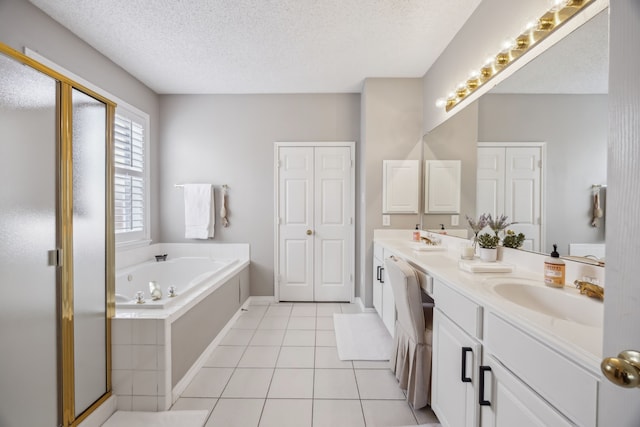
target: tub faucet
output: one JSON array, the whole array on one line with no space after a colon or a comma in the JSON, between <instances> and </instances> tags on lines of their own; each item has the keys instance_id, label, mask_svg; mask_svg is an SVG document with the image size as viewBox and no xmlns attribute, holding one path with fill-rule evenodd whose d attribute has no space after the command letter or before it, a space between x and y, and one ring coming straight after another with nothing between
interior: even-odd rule
<instances>
[{"instance_id":1,"label":"tub faucet","mask_svg":"<svg viewBox=\"0 0 640 427\"><path fill-rule=\"evenodd\" d=\"M168 254L164 253L166 254L156 255L155 254L155 258L157 262L164 261L166 261Z\"/></svg>"},{"instance_id":2,"label":"tub faucet","mask_svg":"<svg viewBox=\"0 0 640 427\"><path fill-rule=\"evenodd\" d=\"M602 287L597 284L584 280L580 281L581 280L574 280L575 287L579 289L581 294L584 294L590 297L595 298L600 300L604 300L604 291L603 287Z\"/></svg>"}]
</instances>

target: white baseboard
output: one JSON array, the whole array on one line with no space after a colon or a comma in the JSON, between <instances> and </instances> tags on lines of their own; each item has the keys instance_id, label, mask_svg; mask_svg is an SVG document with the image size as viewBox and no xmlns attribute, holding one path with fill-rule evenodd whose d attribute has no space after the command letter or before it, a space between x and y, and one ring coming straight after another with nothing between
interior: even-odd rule
<instances>
[{"instance_id":1,"label":"white baseboard","mask_svg":"<svg viewBox=\"0 0 640 427\"><path fill-rule=\"evenodd\" d=\"M198 358L183 377L172 390L172 405L178 399L200 370L227 333L236 321L250 301L251 296L237 311Z\"/></svg>"},{"instance_id":2,"label":"white baseboard","mask_svg":"<svg viewBox=\"0 0 640 427\"><path fill-rule=\"evenodd\" d=\"M377 312L375 310L375 308L371 307L370 308L366 307L365 306L361 298L360 297L356 297L354 303L358 305L360 309L363 313L373 312Z\"/></svg>"},{"instance_id":3,"label":"white baseboard","mask_svg":"<svg viewBox=\"0 0 640 427\"><path fill-rule=\"evenodd\" d=\"M259 305L268 305L276 302L275 297L273 296L250 296L245 304L250 305L248 304Z\"/></svg>"}]
</instances>

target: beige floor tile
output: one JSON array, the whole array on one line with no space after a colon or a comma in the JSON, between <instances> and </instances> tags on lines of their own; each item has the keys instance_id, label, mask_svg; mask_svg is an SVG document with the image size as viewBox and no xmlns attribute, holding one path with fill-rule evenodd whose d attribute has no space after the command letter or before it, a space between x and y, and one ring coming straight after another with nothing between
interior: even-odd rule
<instances>
[{"instance_id":1,"label":"beige floor tile","mask_svg":"<svg viewBox=\"0 0 640 427\"><path fill-rule=\"evenodd\" d=\"M361 402L367 427L409 426L410 425L417 425L416 420L409 406L405 401L395 400L362 400Z\"/></svg>"},{"instance_id":2,"label":"beige floor tile","mask_svg":"<svg viewBox=\"0 0 640 427\"><path fill-rule=\"evenodd\" d=\"M315 346L315 339L316 331L306 330L287 330L285 334L283 342L283 346Z\"/></svg>"},{"instance_id":3,"label":"beige floor tile","mask_svg":"<svg viewBox=\"0 0 640 427\"><path fill-rule=\"evenodd\" d=\"M438 423L439 421L437 417L431 408L428 406L423 408L413 411L418 423L421 424L425 424Z\"/></svg>"},{"instance_id":4,"label":"beige floor tile","mask_svg":"<svg viewBox=\"0 0 640 427\"><path fill-rule=\"evenodd\" d=\"M274 398L309 399L313 398L313 387L314 369L275 369L268 395L269 399Z\"/></svg>"},{"instance_id":5,"label":"beige floor tile","mask_svg":"<svg viewBox=\"0 0 640 427\"><path fill-rule=\"evenodd\" d=\"M317 317L316 320L316 329L319 330L335 330L333 318L332 316L323 316L321 317Z\"/></svg>"},{"instance_id":6,"label":"beige floor tile","mask_svg":"<svg viewBox=\"0 0 640 427\"><path fill-rule=\"evenodd\" d=\"M268 308L268 305L253 305L253 304L246 308L246 311L242 311L241 316L263 316L266 312Z\"/></svg>"},{"instance_id":7,"label":"beige floor tile","mask_svg":"<svg viewBox=\"0 0 640 427\"><path fill-rule=\"evenodd\" d=\"M172 411L179 410L206 410L211 412L218 399L214 398L179 398L173 405L171 408Z\"/></svg>"},{"instance_id":8,"label":"beige floor tile","mask_svg":"<svg viewBox=\"0 0 640 427\"><path fill-rule=\"evenodd\" d=\"M332 369L315 369L314 384L314 398L319 399L358 399L359 396L354 374L352 370Z\"/></svg>"},{"instance_id":9,"label":"beige floor tile","mask_svg":"<svg viewBox=\"0 0 640 427\"><path fill-rule=\"evenodd\" d=\"M389 370L390 366L389 361L358 361L354 360L353 363L355 369L378 369Z\"/></svg>"},{"instance_id":10,"label":"beige floor tile","mask_svg":"<svg viewBox=\"0 0 640 427\"><path fill-rule=\"evenodd\" d=\"M280 351L276 366L279 368L314 368L314 347L293 347L283 346Z\"/></svg>"},{"instance_id":11,"label":"beige floor tile","mask_svg":"<svg viewBox=\"0 0 640 427\"><path fill-rule=\"evenodd\" d=\"M317 316L331 316L335 313L342 313L342 309L340 304L334 303L318 303L317 308Z\"/></svg>"},{"instance_id":12,"label":"beige floor tile","mask_svg":"<svg viewBox=\"0 0 640 427\"><path fill-rule=\"evenodd\" d=\"M251 346L278 346L282 345L285 333L285 329L258 329L253 336L249 344Z\"/></svg>"},{"instance_id":13,"label":"beige floor tile","mask_svg":"<svg viewBox=\"0 0 640 427\"><path fill-rule=\"evenodd\" d=\"M293 307L290 305L272 305L270 306L269 306L265 314L266 318L268 316L289 316Z\"/></svg>"},{"instance_id":14,"label":"beige floor tile","mask_svg":"<svg viewBox=\"0 0 640 427\"><path fill-rule=\"evenodd\" d=\"M316 346L332 347L336 347L337 343L336 342L335 331L331 330L317 330L316 333Z\"/></svg>"},{"instance_id":15,"label":"beige floor tile","mask_svg":"<svg viewBox=\"0 0 640 427\"><path fill-rule=\"evenodd\" d=\"M233 329L256 329L261 322L262 316L240 316L232 326Z\"/></svg>"},{"instance_id":16,"label":"beige floor tile","mask_svg":"<svg viewBox=\"0 0 640 427\"><path fill-rule=\"evenodd\" d=\"M269 386L273 373L273 369L263 368L236 368L222 394L223 398L266 398Z\"/></svg>"},{"instance_id":17,"label":"beige floor tile","mask_svg":"<svg viewBox=\"0 0 640 427\"><path fill-rule=\"evenodd\" d=\"M205 367L236 367L245 350L246 347L242 346L217 346L214 350L210 357L204 364Z\"/></svg>"},{"instance_id":18,"label":"beige floor tile","mask_svg":"<svg viewBox=\"0 0 640 427\"><path fill-rule=\"evenodd\" d=\"M220 399L211 414L205 427L257 427L259 422L264 404L264 399Z\"/></svg>"},{"instance_id":19,"label":"beige floor tile","mask_svg":"<svg viewBox=\"0 0 640 427\"><path fill-rule=\"evenodd\" d=\"M336 347L316 347L315 356L315 368L338 369L352 369L353 367L352 361L343 361L339 359Z\"/></svg>"},{"instance_id":20,"label":"beige floor tile","mask_svg":"<svg viewBox=\"0 0 640 427\"><path fill-rule=\"evenodd\" d=\"M253 330L239 329L230 329L220 343L220 345L229 346L246 346L252 338L254 332Z\"/></svg>"},{"instance_id":21,"label":"beige floor tile","mask_svg":"<svg viewBox=\"0 0 640 427\"><path fill-rule=\"evenodd\" d=\"M268 399L266 400L259 427L310 427L312 424L312 399Z\"/></svg>"},{"instance_id":22,"label":"beige floor tile","mask_svg":"<svg viewBox=\"0 0 640 427\"><path fill-rule=\"evenodd\" d=\"M270 317L265 316L260 323L257 330L270 329L286 329L289 320L289 316L268 316Z\"/></svg>"},{"instance_id":23,"label":"beige floor tile","mask_svg":"<svg viewBox=\"0 0 640 427\"><path fill-rule=\"evenodd\" d=\"M233 368L202 368L197 374L182 394L181 397L219 397L230 378L234 370Z\"/></svg>"},{"instance_id":24,"label":"beige floor tile","mask_svg":"<svg viewBox=\"0 0 640 427\"><path fill-rule=\"evenodd\" d=\"M303 304L294 304L291 314L291 316L309 316L314 317L316 316L317 306L315 303L305 303Z\"/></svg>"},{"instance_id":25,"label":"beige floor tile","mask_svg":"<svg viewBox=\"0 0 640 427\"><path fill-rule=\"evenodd\" d=\"M359 400L328 400L316 399L313 403L313 427L365 427L363 414Z\"/></svg>"},{"instance_id":26,"label":"beige floor tile","mask_svg":"<svg viewBox=\"0 0 640 427\"><path fill-rule=\"evenodd\" d=\"M403 400L405 397L399 386L394 374L389 370L385 370L373 369L369 370L363 369L356 369L355 372L356 379L361 399L396 399Z\"/></svg>"},{"instance_id":27,"label":"beige floor tile","mask_svg":"<svg viewBox=\"0 0 640 427\"><path fill-rule=\"evenodd\" d=\"M238 367L247 368L272 368L276 366L276 362L278 359L278 355L280 351L280 346L248 346L238 364Z\"/></svg>"},{"instance_id":28,"label":"beige floor tile","mask_svg":"<svg viewBox=\"0 0 640 427\"><path fill-rule=\"evenodd\" d=\"M315 316L313 317L309 317L291 316L287 325L287 329L310 330L316 330L316 320Z\"/></svg>"}]
</instances>

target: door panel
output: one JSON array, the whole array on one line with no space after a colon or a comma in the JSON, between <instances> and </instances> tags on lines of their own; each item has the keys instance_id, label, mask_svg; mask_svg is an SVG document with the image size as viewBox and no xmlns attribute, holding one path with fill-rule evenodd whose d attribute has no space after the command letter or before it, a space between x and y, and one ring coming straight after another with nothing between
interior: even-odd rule
<instances>
[{"instance_id":1,"label":"door panel","mask_svg":"<svg viewBox=\"0 0 640 427\"><path fill-rule=\"evenodd\" d=\"M316 301L350 301L352 294L351 272L350 265L352 264L351 255L353 253L351 239L351 191L351 151L349 147L315 147L315 154L315 242L315 276L314 297Z\"/></svg>"},{"instance_id":2,"label":"door panel","mask_svg":"<svg viewBox=\"0 0 640 427\"><path fill-rule=\"evenodd\" d=\"M485 213L489 213L494 216L501 214L502 207L504 206L504 170L505 152L504 148L486 147L478 147L477 178L477 200L476 204L477 214Z\"/></svg>"},{"instance_id":3,"label":"door panel","mask_svg":"<svg viewBox=\"0 0 640 427\"><path fill-rule=\"evenodd\" d=\"M506 162L505 177L505 208L504 213L509 216L510 220L518 223L510 227L516 232L523 232L526 237L524 248L535 251L540 251L540 242L541 228L539 222L541 217L540 188L541 184L539 167L541 156L539 147L507 147L505 155Z\"/></svg>"},{"instance_id":4,"label":"door panel","mask_svg":"<svg viewBox=\"0 0 640 427\"><path fill-rule=\"evenodd\" d=\"M280 147L279 152L279 210L280 214L279 237L279 299L285 301L308 301L313 299L313 235L307 235L307 231L313 231L313 147Z\"/></svg>"}]
</instances>

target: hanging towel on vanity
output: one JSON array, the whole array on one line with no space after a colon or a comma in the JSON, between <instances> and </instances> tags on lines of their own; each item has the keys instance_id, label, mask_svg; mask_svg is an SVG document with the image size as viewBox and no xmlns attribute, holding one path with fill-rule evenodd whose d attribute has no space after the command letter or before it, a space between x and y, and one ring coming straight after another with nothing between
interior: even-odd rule
<instances>
[{"instance_id":1,"label":"hanging towel on vanity","mask_svg":"<svg viewBox=\"0 0 640 427\"><path fill-rule=\"evenodd\" d=\"M213 187L211 184L184 184L184 191L185 221L185 238L192 239L207 239L214 237L214 227L215 221L213 213L214 212Z\"/></svg>"}]
</instances>

